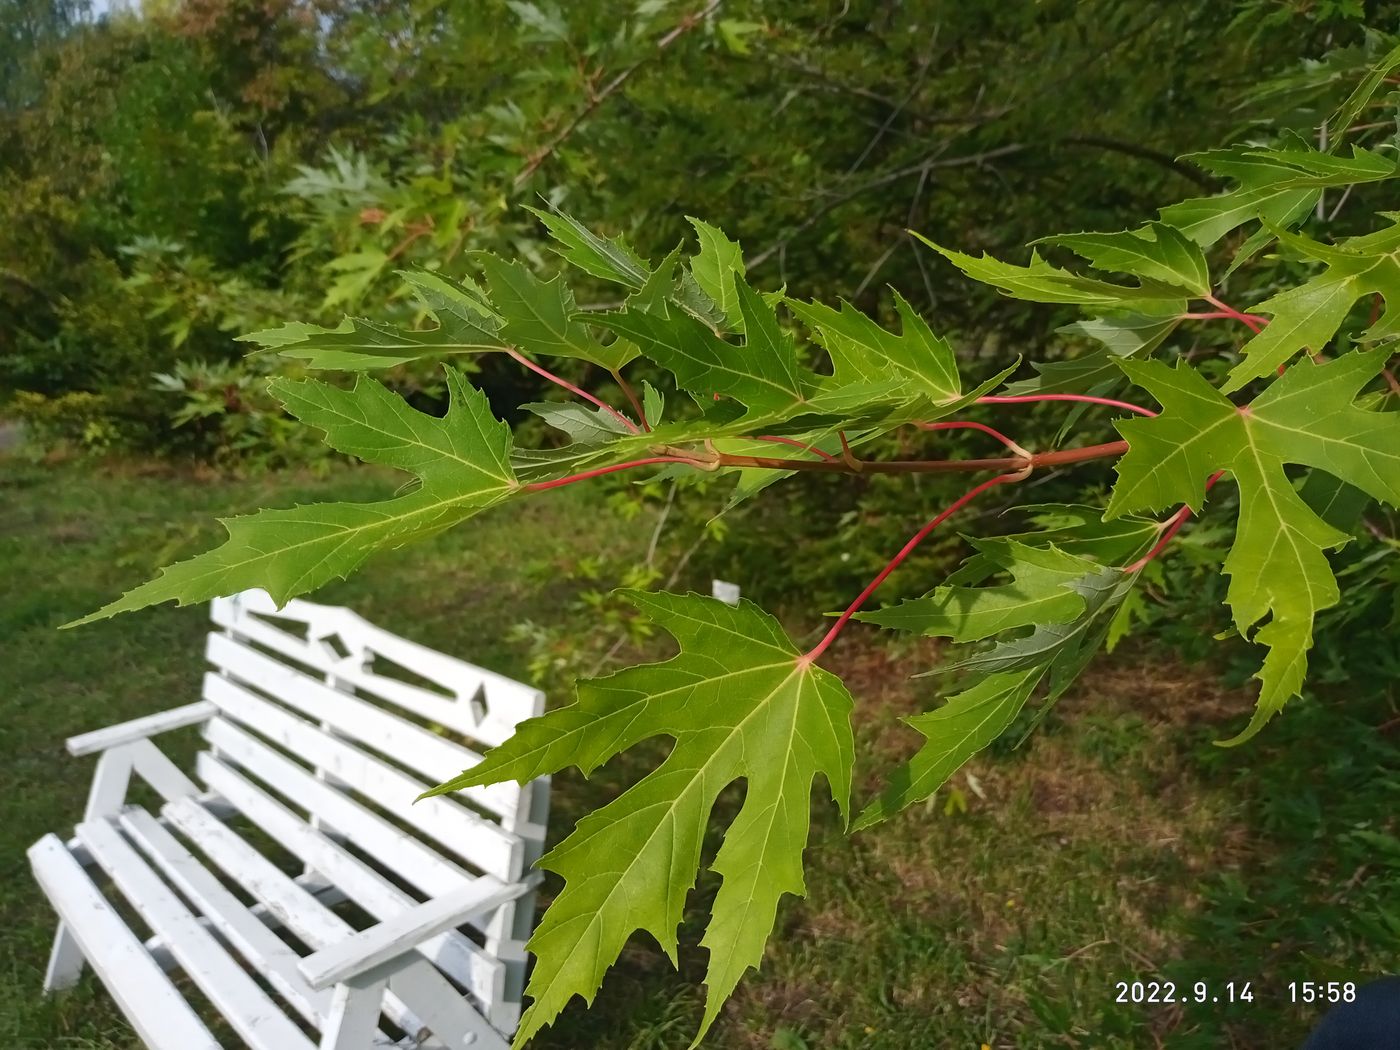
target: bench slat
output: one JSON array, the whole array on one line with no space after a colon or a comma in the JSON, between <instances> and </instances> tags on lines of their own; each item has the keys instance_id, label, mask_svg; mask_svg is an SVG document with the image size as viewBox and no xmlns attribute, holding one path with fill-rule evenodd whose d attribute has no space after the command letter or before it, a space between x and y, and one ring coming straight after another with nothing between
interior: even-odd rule
<instances>
[{"instance_id":1,"label":"bench slat","mask_svg":"<svg viewBox=\"0 0 1400 1050\"><path fill-rule=\"evenodd\" d=\"M197 759L199 777L301 861L326 876L354 902L381 921L402 913L419 902L315 829L220 760L204 752ZM488 1009L497 1002L503 990L505 965L455 930L424 941L419 950L456 981L469 989ZM469 879L459 875L451 886L439 885L432 895L441 896L468 883ZM234 834L215 820L219 834ZM318 949L331 941L308 942ZM470 924L484 923L488 916Z\"/></svg>"},{"instance_id":2,"label":"bench slat","mask_svg":"<svg viewBox=\"0 0 1400 1050\"><path fill-rule=\"evenodd\" d=\"M280 610L265 592L249 591L211 603L212 620L236 634L320 670L415 714L452 729L490 747L506 740L520 721L543 712L543 696L538 690L393 634L366 621L349 610L293 600ZM443 687L452 696L442 696L430 690L373 671L372 663L366 667L366 654L378 654ZM299 636L259 618L255 612L305 622L314 640ZM351 651L344 659L314 639L337 635ZM471 700L484 690L486 717L478 719Z\"/></svg>"},{"instance_id":3,"label":"bench slat","mask_svg":"<svg viewBox=\"0 0 1400 1050\"><path fill-rule=\"evenodd\" d=\"M170 803L162 812L203 850L217 866L243 885L274 914L286 917L286 926L316 951L333 946L353 936L354 931L343 919L329 911L243 839L190 799ZM401 1028L413 1034L438 1018L477 1033L483 1045L493 1045L487 1037L496 1033L430 963L429 959L489 1006L498 997L504 982L504 964L487 956L456 931L439 935L417 946L424 957L409 963L389 981L394 991L403 977L404 997L416 989L411 1011L395 993L386 1000L386 1013ZM301 840L287 844L290 849L319 842L327 856L342 853L338 871L352 900L380 920L414 906L414 900L285 810L231 770L223 767L226 776L218 777L229 798L248 794L250 799L260 796L268 808L259 826L275 838L288 831L275 816L278 810L289 824L301 826ZM452 1008L444 1012L432 1005L439 1000L452 1000ZM243 812L256 820L260 806L249 804ZM318 857L316 849L309 848L303 859ZM204 766L219 764L203 754Z\"/></svg>"},{"instance_id":4,"label":"bench slat","mask_svg":"<svg viewBox=\"0 0 1400 1050\"><path fill-rule=\"evenodd\" d=\"M27 851L37 881L104 984L146 1045L154 1050L219 1050L219 1044L57 836L49 833Z\"/></svg>"},{"instance_id":5,"label":"bench slat","mask_svg":"<svg viewBox=\"0 0 1400 1050\"><path fill-rule=\"evenodd\" d=\"M362 699L347 694L222 634L209 635L206 654L212 665L291 706L313 719L327 723L339 732L364 743L414 769L435 782L446 781L482 760L479 754ZM471 788L461 793L477 804L507 819L517 812L521 786L510 782L500 785Z\"/></svg>"},{"instance_id":6,"label":"bench slat","mask_svg":"<svg viewBox=\"0 0 1400 1050\"><path fill-rule=\"evenodd\" d=\"M75 830L78 838L113 881L117 888L163 943L183 969L225 1019L254 1050L315 1050L315 1046L240 966L122 837L108 819L81 822Z\"/></svg>"},{"instance_id":7,"label":"bench slat","mask_svg":"<svg viewBox=\"0 0 1400 1050\"><path fill-rule=\"evenodd\" d=\"M469 1042L462 1043L472 1050L510 1050L510 1043L447 980L425 960L421 958L389 977L389 986L433 1032L465 1032L475 1037ZM424 1044L422 1050L428 1050L428 1045Z\"/></svg>"},{"instance_id":8,"label":"bench slat","mask_svg":"<svg viewBox=\"0 0 1400 1050\"><path fill-rule=\"evenodd\" d=\"M224 715L240 722L394 812L406 822L445 845L485 871L504 880L518 880L523 872L523 845L520 838L447 797L436 797L413 802L429 785L398 770L228 680L212 674L205 679L204 696L218 705ZM327 822L338 830L349 831L341 822L327 815ZM222 720L216 720L205 728L211 734ZM355 803L355 809L368 814L368 810Z\"/></svg>"},{"instance_id":9,"label":"bench slat","mask_svg":"<svg viewBox=\"0 0 1400 1050\"><path fill-rule=\"evenodd\" d=\"M429 845L364 807L348 796L322 782L238 726L221 718L209 723L204 730L205 737L221 757L232 761L309 815L336 829L337 833L432 897L450 890L473 877L466 869L437 853ZM204 778L206 769L202 752L197 761L197 774Z\"/></svg>"},{"instance_id":10,"label":"bench slat","mask_svg":"<svg viewBox=\"0 0 1400 1050\"><path fill-rule=\"evenodd\" d=\"M128 807L119 818L121 824L137 845L153 860L163 873L199 910L219 933L259 972L265 974L269 981L303 1017L318 1028L322 1026L330 1008L329 993L312 989L297 969L301 957L240 901L213 875L150 813L139 807Z\"/></svg>"},{"instance_id":11,"label":"bench slat","mask_svg":"<svg viewBox=\"0 0 1400 1050\"><path fill-rule=\"evenodd\" d=\"M193 799L180 799L163 807L162 814L201 849L213 863L242 886L271 914L277 916L285 927L314 950L337 944L354 935L354 929L296 881L278 869L270 861ZM407 1008L397 995L391 994L384 999L384 1012L395 1025L410 1033L418 1033L424 1025L417 1013Z\"/></svg>"}]
</instances>

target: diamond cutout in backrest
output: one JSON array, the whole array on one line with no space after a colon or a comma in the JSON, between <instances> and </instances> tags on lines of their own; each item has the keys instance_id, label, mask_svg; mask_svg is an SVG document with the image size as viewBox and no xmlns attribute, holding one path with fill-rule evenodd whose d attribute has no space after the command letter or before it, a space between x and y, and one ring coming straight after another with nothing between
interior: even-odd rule
<instances>
[{"instance_id":1,"label":"diamond cutout in backrest","mask_svg":"<svg viewBox=\"0 0 1400 1050\"><path fill-rule=\"evenodd\" d=\"M345 642L338 633L332 633L315 639L315 643L334 661L342 661L351 655L353 651Z\"/></svg>"},{"instance_id":2,"label":"diamond cutout in backrest","mask_svg":"<svg viewBox=\"0 0 1400 1050\"><path fill-rule=\"evenodd\" d=\"M482 682L467 701L467 705L475 725L480 725L485 719L488 713L485 697L485 686Z\"/></svg>"}]
</instances>

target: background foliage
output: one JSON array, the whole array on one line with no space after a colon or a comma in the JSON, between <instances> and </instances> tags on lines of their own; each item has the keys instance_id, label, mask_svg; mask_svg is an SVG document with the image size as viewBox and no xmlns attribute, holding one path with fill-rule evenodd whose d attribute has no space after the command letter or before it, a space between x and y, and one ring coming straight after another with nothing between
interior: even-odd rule
<instances>
[{"instance_id":1,"label":"background foliage","mask_svg":"<svg viewBox=\"0 0 1400 1050\"><path fill-rule=\"evenodd\" d=\"M344 311L400 321L415 314L392 272L408 264L467 274L474 249L497 248L541 262L539 226L517 205L543 195L659 257L690 233L684 215L704 215L749 247L749 271L800 296L845 294L868 309L890 282L992 366L1045 322L1045 309L953 290L949 268L931 265L900 231L910 226L971 251L1012 247L1049 228L1112 228L1215 180L1173 156L1286 126L1307 127L1379 43L1365 35L1400 18L1388 5L1252 1L1229 8L1203 0L1148 7L1123 0L1008 4L599 1L558 5L488 0L464 7L435 0L169 0L94 20L81 0L20 0L0 16L0 389L45 438L276 463L290 453L265 415L277 415L229 337L289 316L332 322ZM1319 60L1289 83L1259 92L1259 76L1297 70L1301 58ZM401 374L398 383L440 400L442 388L426 374ZM488 374L486 388L514 406L517 378Z\"/></svg>"}]
</instances>

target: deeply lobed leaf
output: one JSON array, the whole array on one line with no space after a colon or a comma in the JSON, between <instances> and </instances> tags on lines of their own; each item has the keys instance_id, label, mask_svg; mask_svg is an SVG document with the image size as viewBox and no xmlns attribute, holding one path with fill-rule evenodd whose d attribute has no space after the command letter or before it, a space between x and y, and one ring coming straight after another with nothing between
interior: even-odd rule
<instances>
[{"instance_id":1,"label":"deeply lobed leaf","mask_svg":"<svg viewBox=\"0 0 1400 1050\"><path fill-rule=\"evenodd\" d=\"M1272 374L1302 350L1320 351L1331 341L1358 298L1379 293L1388 306L1376 329L1392 326L1400 315L1390 307L1400 301L1400 223L1393 222L1389 227L1330 246L1277 228L1272 231L1281 241L1304 256L1326 262L1326 269L1319 275L1259 303L1253 310L1272 317L1267 326L1243 347L1244 359L1232 369L1222 391L1228 393L1238 390L1251 381Z\"/></svg>"},{"instance_id":2,"label":"deeply lobed leaf","mask_svg":"<svg viewBox=\"0 0 1400 1050\"><path fill-rule=\"evenodd\" d=\"M519 488L509 462L510 430L491 415L485 397L450 368L446 374L452 400L447 414L440 419L419 412L377 382L361 376L351 391L313 380L274 382L273 391L293 415L324 432L328 445L368 462L394 467L415 474L419 487L405 495L375 503L329 503L283 510L268 510L223 521L229 539L217 548L163 569L157 577L69 626L85 623L170 600L187 605L257 587L266 590L279 604L351 572L371 553L426 537L458 523L512 495Z\"/></svg>"},{"instance_id":3,"label":"deeply lobed leaf","mask_svg":"<svg viewBox=\"0 0 1400 1050\"><path fill-rule=\"evenodd\" d=\"M1288 138L1283 148L1236 147L1193 154L1187 158L1211 173L1235 180L1237 186L1225 193L1209 197L1193 198L1161 209L1161 219L1201 246L1210 246L1241 225L1261 219L1276 226L1288 226L1312 209L1324 189L1386 180L1400 174L1396 161L1356 146L1348 158L1321 151L1295 136Z\"/></svg>"},{"instance_id":4,"label":"deeply lobed leaf","mask_svg":"<svg viewBox=\"0 0 1400 1050\"><path fill-rule=\"evenodd\" d=\"M638 929L651 933L674 960L684 899L695 880L706 823L720 790L742 778L745 799L712 866L723 878L702 944L709 950L706 1008L697 1043L744 972L758 965L782 895L804 893L801 855L807 839L811 788L816 774L825 776L833 798L844 812L848 802L854 747L850 725L851 697L839 680L802 657L773 619L745 600L735 608L701 596L629 592L628 599L680 644L676 658L579 683L577 703L521 724L514 736L437 792L539 776L574 765L587 773L621 752L652 736L669 736L675 744L663 763L613 801L581 820L574 832L540 862L566 881L528 945L540 958L527 989L533 999L517 1037L517 1046L554 1019L573 996L592 997L629 936Z\"/></svg>"},{"instance_id":5,"label":"deeply lobed leaf","mask_svg":"<svg viewBox=\"0 0 1400 1050\"><path fill-rule=\"evenodd\" d=\"M1323 552L1344 543L1348 536L1324 522L1297 494L1283 466L1291 463L1319 468L1377 499L1400 505L1400 415L1364 409L1355 401L1362 387L1382 370L1388 352L1350 353L1323 365L1305 361L1290 368L1249 405L1237 408L1190 367L1169 368L1157 362L1121 362L1125 372L1164 406L1160 417L1117 422L1130 450L1117 463L1119 477L1107 510L1108 517L1135 510L1159 510L1179 502L1199 510L1204 500L1206 479L1217 470L1228 471L1240 490L1240 520L1225 570L1232 578L1227 595L1237 629L1245 636L1266 617L1270 618L1253 639L1271 649L1259 674L1261 689L1256 716L1234 742L1251 737L1302 685L1315 615L1338 601L1337 584Z\"/></svg>"}]
</instances>

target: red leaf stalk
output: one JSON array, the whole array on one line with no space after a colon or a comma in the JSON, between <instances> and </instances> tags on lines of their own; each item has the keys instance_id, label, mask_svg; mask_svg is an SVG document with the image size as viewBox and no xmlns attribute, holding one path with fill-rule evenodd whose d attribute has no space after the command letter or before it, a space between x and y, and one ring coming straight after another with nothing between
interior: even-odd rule
<instances>
[{"instance_id":1,"label":"red leaf stalk","mask_svg":"<svg viewBox=\"0 0 1400 1050\"><path fill-rule=\"evenodd\" d=\"M1158 556L1192 515L1191 507L1184 505L1163 523L1163 532L1157 543L1142 557L1124 569L1125 572L1131 573L1139 571ZM1224 470L1215 472L1207 481L1205 488L1208 492L1224 474Z\"/></svg>"},{"instance_id":2,"label":"red leaf stalk","mask_svg":"<svg viewBox=\"0 0 1400 1050\"><path fill-rule=\"evenodd\" d=\"M1178 316L1187 319L1234 319L1246 322L1253 321L1262 327L1269 320L1261 315L1230 312L1219 310L1217 311L1184 313Z\"/></svg>"},{"instance_id":3,"label":"red leaf stalk","mask_svg":"<svg viewBox=\"0 0 1400 1050\"><path fill-rule=\"evenodd\" d=\"M612 369L611 374L631 404L644 431L650 431L651 427L646 415L644 408L635 391L625 380L617 369Z\"/></svg>"},{"instance_id":4,"label":"red leaf stalk","mask_svg":"<svg viewBox=\"0 0 1400 1050\"><path fill-rule=\"evenodd\" d=\"M1141 406L1119 400L1086 395L1062 393L1007 396L985 396L977 399L978 404L1012 404L1057 401L1089 403L1119 408L1146 416L1156 416L1156 412Z\"/></svg>"},{"instance_id":5,"label":"red leaf stalk","mask_svg":"<svg viewBox=\"0 0 1400 1050\"><path fill-rule=\"evenodd\" d=\"M632 433L639 433L638 426L611 406L566 380L550 372L512 348L506 351L508 355L526 367L552 382L612 414Z\"/></svg>"},{"instance_id":6,"label":"red leaf stalk","mask_svg":"<svg viewBox=\"0 0 1400 1050\"><path fill-rule=\"evenodd\" d=\"M523 491L543 491L568 485L624 470L647 465L667 463L680 463L703 466L708 464L677 456L657 456L611 465L548 481L529 483L521 487Z\"/></svg>"},{"instance_id":7,"label":"red leaf stalk","mask_svg":"<svg viewBox=\"0 0 1400 1050\"><path fill-rule=\"evenodd\" d=\"M901 563L941 524L983 492L995 486L1021 480L1030 472L1029 468L1010 474L999 475L975 486L952 503L916 533L857 597L839 617L824 637L809 651L800 658L801 662L810 663L822 655L866 601Z\"/></svg>"},{"instance_id":8,"label":"red leaf stalk","mask_svg":"<svg viewBox=\"0 0 1400 1050\"><path fill-rule=\"evenodd\" d=\"M930 431L941 431L963 429L972 429L988 434L997 440L1015 454L1029 458L1030 454L1022 446L999 431L982 423L970 421L941 421L939 422L922 422L917 424L920 428Z\"/></svg>"}]
</instances>

